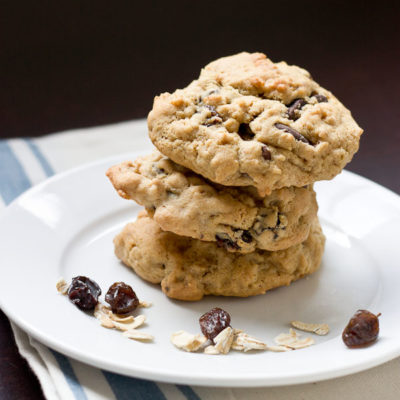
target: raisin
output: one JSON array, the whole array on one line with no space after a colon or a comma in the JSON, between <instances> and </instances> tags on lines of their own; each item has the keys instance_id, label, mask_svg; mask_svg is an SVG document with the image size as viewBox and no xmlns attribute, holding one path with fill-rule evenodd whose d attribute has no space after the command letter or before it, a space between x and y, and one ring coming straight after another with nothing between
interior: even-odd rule
<instances>
[{"instance_id":1,"label":"raisin","mask_svg":"<svg viewBox=\"0 0 400 400\"><path fill-rule=\"evenodd\" d=\"M244 230L242 234L241 239L246 243L251 243L253 239L253 238L251 234L248 230Z\"/></svg>"},{"instance_id":2,"label":"raisin","mask_svg":"<svg viewBox=\"0 0 400 400\"><path fill-rule=\"evenodd\" d=\"M125 314L130 312L136 309L139 305L139 301L136 295L131 286L128 285L123 282L116 282L111 285L105 297L105 301L110 304L113 313L120 314Z\"/></svg>"},{"instance_id":3,"label":"raisin","mask_svg":"<svg viewBox=\"0 0 400 400\"><path fill-rule=\"evenodd\" d=\"M206 121L204 125L208 127L212 126L213 125L218 124L222 122L222 118L220 114L219 114L214 106L205 104L207 105L205 105L203 106L209 110L211 115Z\"/></svg>"},{"instance_id":4,"label":"raisin","mask_svg":"<svg viewBox=\"0 0 400 400\"><path fill-rule=\"evenodd\" d=\"M215 116L220 117L219 113L217 112L215 107L211 105L207 105L207 103L204 107L208 109L211 113L211 116Z\"/></svg>"},{"instance_id":5,"label":"raisin","mask_svg":"<svg viewBox=\"0 0 400 400\"><path fill-rule=\"evenodd\" d=\"M68 290L68 296L71 302L79 308L83 310L93 310L98 302L98 298L101 294L101 290L98 284L94 281L87 277L83 276L78 276L73 278Z\"/></svg>"},{"instance_id":6,"label":"raisin","mask_svg":"<svg viewBox=\"0 0 400 400\"><path fill-rule=\"evenodd\" d=\"M216 237L217 246L219 247L223 247L228 250L230 249L235 250L240 250L240 246L230 238L229 237L227 234L222 233L220 234L216 234L215 239Z\"/></svg>"},{"instance_id":7,"label":"raisin","mask_svg":"<svg viewBox=\"0 0 400 400\"><path fill-rule=\"evenodd\" d=\"M231 319L229 313L220 308L214 308L201 316L199 320L200 327L202 332L204 336L211 340L212 340L223 330L230 325Z\"/></svg>"},{"instance_id":8,"label":"raisin","mask_svg":"<svg viewBox=\"0 0 400 400\"><path fill-rule=\"evenodd\" d=\"M343 341L348 347L353 348L364 347L374 342L377 338L379 334L379 322L378 318L380 314L376 315L366 310L358 310L353 316L344 330L342 336Z\"/></svg>"}]
</instances>

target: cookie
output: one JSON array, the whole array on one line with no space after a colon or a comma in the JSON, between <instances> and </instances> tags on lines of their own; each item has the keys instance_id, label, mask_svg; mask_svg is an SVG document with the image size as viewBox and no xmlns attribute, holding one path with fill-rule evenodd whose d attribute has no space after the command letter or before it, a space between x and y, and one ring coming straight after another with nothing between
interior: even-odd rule
<instances>
[{"instance_id":1,"label":"cookie","mask_svg":"<svg viewBox=\"0 0 400 400\"><path fill-rule=\"evenodd\" d=\"M223 248L218 247L216 243L202 241L186 237L179 236L169 232L162 231L155 221L142 212L136 221L125 226L122 232L114 238L115 252L117 257L130 267L143 279L156 284L160 284L163 291L167 296L175 299L191 301L199 300L205 295L237 296L244 297L262 294L271 289L286 285L317 270L321 261L325 239L317 219L314 220L309 236L304 242L284 250L273 252L261 250L246 254L226 252Z\"/></svg>"},{"instance_id":2,"label":"cookie","mask_svg":"<svg viewBox=\"0 0 400 400\"><path fill-rule=\"evenodd\" d=\"M311 186L303 188L292 187L275 190L267 197L261 198L254 187L225 187L211 182L190 170L175 163L155 150L153 154L139 158L132 163L128 161L112 167L106 172L118 193L124 198L134 200L145 207L149 215L153 217L162 230L206 241L215 241L229 251L236 251L244 253L253 252L256 248L274 251L287 248L303 241L307 238L311 224L316 215L318 208L314 191Z\"/></svg>"},{"instance_id":3,"label":"cookie","mask_svg":"<svg viewBox=\"0 0 400 400\"><path fill-rule=\"evenodd\" d=\"M319 86L304 69L288 65L284 62L274 63L260 53L242 53L219 59L206 66L202 71L199 78L184 89L162 94L155 98L153 108L148 117L149 136L159 150L174 161L217 183L228 186L255 186L262 196L282 187L307 185L319 180L330 179L337 175L352 158L359 146L359 141L362 130L353 119L350 112L328 91Z\"/></svg>"}]
</instances>

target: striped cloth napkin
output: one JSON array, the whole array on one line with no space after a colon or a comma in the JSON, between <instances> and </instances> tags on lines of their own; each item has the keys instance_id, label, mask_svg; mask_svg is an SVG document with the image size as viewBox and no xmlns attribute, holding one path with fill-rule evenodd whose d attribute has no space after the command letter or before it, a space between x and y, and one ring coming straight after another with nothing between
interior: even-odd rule
<instances>
[{"instance_id":1,"label":"striped cloth napkin","mask_svg":"<svg viewBox=\"0 0 400 400\"><path fill-rule=\"evenodd\" d=\"M17 327L12 325L18 349L37 376L47 399L68 400L95 400L106 399L129 400L133 399L148 400L170 399L183 400L218 400L222 399L259 400L263 399L276 400L304 399L311 400L318 399L331 400L340 398L356 400L380 399L395 400L400 399L400 358L396 359L379 367L347 377L311 384L271 388L231 388L194 387L161 383L126 377L89 366L67 357L48 348L29 336ZM0 141L0 208L4 207L26 190L55 173L104 157L134 151L150 152L152 147L148 137L145 119L131 122L108 126L66 132L35 139L23 138Z\"/></svg>"}]
</instances>

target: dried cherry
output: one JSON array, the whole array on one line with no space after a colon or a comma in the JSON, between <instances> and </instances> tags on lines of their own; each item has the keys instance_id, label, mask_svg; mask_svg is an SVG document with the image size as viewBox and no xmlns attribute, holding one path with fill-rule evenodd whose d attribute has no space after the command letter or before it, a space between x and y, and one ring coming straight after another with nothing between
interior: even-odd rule
<instances>
[{"instance_id":1,"label":"dried cherry","mask_svg":"<svg viewBox=\"0 0 400 400\"><path fill-rule=\"evenodd\" d=\"M212 340L223 330L230 325L231 319L229 313L220 308L214 308L201 316L199 320L201 330L204 336L211 340Z\"/></svg>"},{"instance_id":2,"label":"dried cherry","mask_svg":"<svg viewBox=\"0 0 400 400\"><path fill-rule=\"evenodd\" d=\"M370 344L376 340L379 334L379 322L378 318L380 314L376 315L366 310L358 310L353 316L344 330L342 336L343 341L347 346L351 348L364 347Z\"/></svg>"},{"instance_id":3,"label":"dried cherry","mask_svg":"<svg viewBox=\"0 0 400 400\"><path fill-rule=\"evenodd\" d=\"M98 302L98 298L101 294L101 290L98 284L94 281L87 277L83 276L77 276L72 279L72 282L68 289L68 296L71 302L79 308L83 310L90 310L94 309Z\"/></svg>"},{"instance_id":4,"label":"dried cherry","mask_svg":"<svg viewBox=\"0 0 400 400\"><path fill-rule=\"evenodd\" d=\"M105 297L105 301L110 304L113 313L121 314L125 314L130 312L136 309L139 304L139 300L132 288L132 287L128 285L123 282L116 282L111 285Z\"/></svg>"}]
</instances>

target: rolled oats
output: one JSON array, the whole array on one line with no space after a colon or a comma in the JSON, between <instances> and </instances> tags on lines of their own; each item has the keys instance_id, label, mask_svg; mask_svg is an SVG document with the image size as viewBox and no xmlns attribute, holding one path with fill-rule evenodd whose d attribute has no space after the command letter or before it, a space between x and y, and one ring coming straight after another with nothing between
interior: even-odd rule
<instances>
[{"instance_id":1,"label":"rolled oats","mask_svg":"<svg viewBox=\"0 0 400 400\"><path fill-rule=\"evenodd\" d=\"M214 346L217 351L223 354L227 354L229 351L232 345L234 337L233 330L232 328L228 326L217 335L214 339L215 346Z\"/></svg>"},{"instance_id":2,"label":"rolled oats","mask_svg":"<svg viewBox=\"0 0 400 400\"><path fill-rule=\"evenodd\" d=\"M312 324L299 321L292 321L291 324L293 327L303 331L310 332L314 333L318 335L324 335L328 334L330 329L328 324Z\"/></svg>"},{"instance_id":3,"label":"rolled oats","mask_svg":"<svg viewBox=\"0 0 400 400\"><path fill-rule=\"evenodd\" d=\"M153 340L153 336L147 333L143 333L136 330L139 326L143 325L147 318L143 315L139 315L135 317L131 316L123 317L116 314L113 314L109 307L102 304L98 303L95 308L94 315L100 322L101 326L111 329L116 329L122 331L122 335L130 339L145 341L149 341Z\"/></svg>"},{"instance_id":4,"label":"rolled oats","mask_svg":"<svg viewBox=\"0 0 400 400\"><path fill-rule=\"evenodd\" d=\"M62 278L61 278L57 281L56 286L57 290L60 294L65 295L67 294L69 286L67 282Z\"/></svg>"},{"instance_id":5,"label":"rolled oats","mask_svg":"<svg viewBox=\"0 0 400 400\"><path fill-rule=\"evenodd\" d=\"M130 323L134 321L134 317L132 315L128 316L121 316L117 314L112 313L112 311L109 311L108 314L109 318L114 321L122 323Z\"/></svg>"},{"instance_id":6,"label":"rolled oats","mask_svg":"<svg viewBox=\"0 0 400 400\"><path fill-rule=\"evenodd\" d=\"M116 321L112 321L114 325L115 328L122 331L128 331L133 330L143 325L147 318L143 315L137 315L139 316L135 317L131 323L121 323Z\"/></svg>"},{"instance_id":7,"label":"rolled oats","mask_svg":"<svg viewBox=\"0 0 400 400\"><path fill-rule=\"evenodd\" d=\"M285 346L277 345L273 345L271 346L267 346L267 348L266 350L274 352L284 352L291 351L294 349Z\"/></svg>"},{"instance_id":8,"label":"rolled oats","mask_svg":"<svg viewBox=\"0 0 400 400\"><path fill-rule=\"evenodd\" d=\"M236 336L235 334L234 337L232 345L232 349L246 352L252 350L266 350L267 348L267 344L243 332L239 332Z\"/></svg>"},{"instance_id":9,"label":"rolled oats","mask_svg":"<svg viewBox=\"0 0 400 400\"><path fill-rule=\"evenodd\" d=\"M221 353L214 347L216 346L210 345L206 347L205 346L204 352L205 354L212 355L217 355Z\"/></svg>"},{"instance_id":10,"label":"rolled oats","mask_svg":"<svg viewBox=\"0 0 400 400\"><path fill-rule=\"evenodd\" d=\"M130 339L144 341L150 341L154 339L155 338L151 335L150 334L141 332L134 329L128 331L126 331L122 333L122 336L126 337Z\"/></svg>"},{"instance_id":11,"label":"rolled oats","mask_svg":"<svg viewBox=\"0 0 400 400\"><path fill-rule=\"evenodd\" d=\"M105 316L99 316L98 320L100 321L101 326L105 327L106 328L110 329L114 328L114 324L112 320Z\"/></svg>"},{"instance_id":12,"label":"rolled oats","mask_svg":"<svg viewBox=\"0 0 400 400\"><path fill-rule=\"evenodd\" d=\"M289 334L285 333L282 333L279 335L274 339L277 344L283 346L293 349L298 349L308 347L314 344L314 340L310 337L305 337L307 338L300 339L296 332L291 328Z\"/></svg>"},{"instance_id":13,"label":"rolled oats","mask_svg":"<svg viewBox=\"0 0 400 400\"><path fill-rule=\"evenodd\" d=\"M150 302L143 301L139 301L139 307L146 308L148 308L152 306L152 303Z\"/></svg>"},{"instance_id":14,"label":"rolled oats","mask_svg":"<svg viewBox=\"0 0 400 400\"><path fill-rule=\"evenodd\" d=\"M173 345L179 348L188 352L194 352L198 350L207 342L207 338L203 335L199 334L194 335L182 330L175 332L171 335L171 341Z\"/></svg>"}]
</instances>

